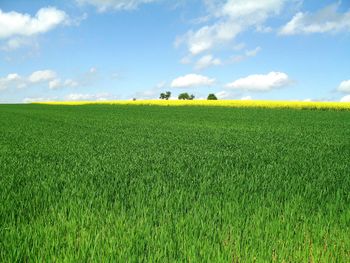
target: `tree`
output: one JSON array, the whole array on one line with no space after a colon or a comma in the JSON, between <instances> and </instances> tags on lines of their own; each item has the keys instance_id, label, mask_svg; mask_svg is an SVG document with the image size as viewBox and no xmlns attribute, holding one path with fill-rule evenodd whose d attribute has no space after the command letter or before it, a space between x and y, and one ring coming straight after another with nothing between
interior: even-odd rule
<instances>
[{"instance_id":1,"label":"tree","mask_svg":"<svg viewBox=\"0 0 350 263\"><path fill-rule=\"evenodd\" d=\"M189 94L187 93L182 93L178 95L178 99L181 100L188 100L189 98Z\"/></svg>"},{"instance_id":2,"label":"tree","mask_svg":"<svg viewBox=\"0 0 350 263\"><path fill-rule=\"evenodd\" d=\"M215 94L212 93L208 95L207 100L218 100Z\"/></svg>"},{"instance_id":3,"label":"tree","mask_svg":"<svg viewBox=\"0 0 350 263\"><path fill-rule=\"evenodd\" d=\"M168 100L170 98L171 94L171 93L172 92L168 91L165 93L161 93L159 98L162 99Z\"/></svg>"},{"instance_id":4,"label":"tree","mask_svg":"<svg viewBox=\"0 0 350 263\"><path fill-rule=\"evenodd\" d=\"M165 99L168 100L171 96L171 92L169 91L168 90L165 94Z\"/></svg>"},{"instance_id":5,"label":"tree","mask_svg":"<svg viewBox=\"0 0 350 263\"><path fill-rule=\"evenodd\" d=\"M190 95L187 93L181 93L180 95L179 93L178 99L181 100L192 100L196 97L192 94Z\"/></svg>"}]
</instances>

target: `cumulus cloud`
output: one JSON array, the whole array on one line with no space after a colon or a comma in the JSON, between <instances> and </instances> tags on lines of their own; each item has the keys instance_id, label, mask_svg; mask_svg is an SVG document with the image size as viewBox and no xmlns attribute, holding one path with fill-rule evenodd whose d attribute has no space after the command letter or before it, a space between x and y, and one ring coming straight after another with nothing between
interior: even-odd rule
<instances>
[{"instance_id":1,"label":"cumulus cloud","mask_svg":"<svg viewBox=\"0 0 350 263\"><path fill-rule=\"evenodd\" d=\"M217 58L215 58L210 54L202 57L197 61L195 65L195 69L200 70L201 70L208 67L213 66L221 65L221 60Z\"/></svg>"},{"instance_id":2,"label":"cumulus cloud","mask_svg":"<svg viewBox=\"0 0 350 263\"><path fill-rule=\"evenodd\" d=\"M13 81L21 79L21 77L16 73L11 73L13 74L8 74L7 78L6 79L10 81Z\"/></svg>"},{"instance_id":3,"label":"cumulus cloud","mask_svg":"<svg viewBox=\"0 0 350 263\"><path fill-rule=\"evenodd\" d=\"M248 91L269 91L273 89L283 87L288 85L292 82L286 73L278 72L271 72L265 75L259 74L250 75L246 77L238 79L226 85L226 88L231 89L236 89Z\"/></svg>"},{"instance_id":4,"label":"cumulus cloud","mask_svg":"<svg viewBox=\"0 0 350 263\"><path fill-rule=\"evenodd\" d=\"M251 50L247 50L245 53L246 56L249 57L253 57L255 56L262 50L260 46L256 47L255 49Z\"/></svg>"},{"instance_id":5,"label":"cumulus cloud","mask_svg":"<svg viewBox=\"0 0 350 263\"><path fill-rule=\"evenodd\" d=\"M192 63L192 59L191 56L186 56L182 58L181 57L180 63L185 65L188 64Z\"/></svg>"},{"instance_id":6,"label":"cumulus cloud","mask_svg":"<svg viewBox=\"0 0 350 263\"><path fill-rule=\"evenodd\" d=\"M273 31L273 30L272 28L268 26L259 25L257 26L256 27L256 31L262 33L269 33Z\"/></svg>"},{"instance_id":7,"label":"cumulus cloud","mask_svg":"<svg viewBox=\"0 0 350 263\"><path fill-rule=\"evenodd\" d=\"M202 75L196 74L187 74L189 75L182 76L175 79L171 82L171 87L176 88L186 88L202 86L210 86L214 84L216 80Z\"/></svg>"},{"instance_id":8,"label":"cumulus cloud","mask_svg":"<svg viewBox=\"0 0 350 263\"><path fill-rule=\"evenodd\" d=\"M66 87L76 87L80 84L76 81L71 79L67 79L63 82L63 86Z\"/></svg>"},{"instance_id":9,"label":"cumulus cloud","mask_svg":"<svg viewBox=\"0 0 350 263\"><path fill-rule=\"evenodd\" d=\"M240 43L235 45L231 48L234 49L232 50L239 51L245 48L246 46L246 44L244 43Z\"/></svg>"},{"instance_id":10,"label":"cumulus cloud","mask_svg":"<svg viewBox=\"0 0 350 263\"><path fill-rule=\"evenodd\" d=\"M77 84L78 82L80 87L81 86L87 87L92 85L97 82L100 76L98 69L95 67L91 67L89 70L75 77Z\"/></svg>"},{"instance_id":11,"label":"cumulus cloud","mask_svg":"<svg viewBox=\"0 0 350 263\"><path fill-rule=\"evenodd\" d=\"M77 93L73 93L66 96L65 95L65 100L70 101L99 101L112 100L117 98L113 95L109 93L88 94Z\"/></svg>"},{"instance_id":12,"label":"cumulus cloud","mask_svg":"<svg viewBox=\"0 0 350 263\"><path fill-rule=\"evenodd\" d=\"M32 97L34 98L27 97L29 98L25 98L21 101L24 103L29 103L42 102L46 102L55 101L59 99L56 97L49 98L47 97Z\"/></svg>"},{"instance_id":13,"label":"cumulus cloud","mask_svg":"<svg viewBox=\"0 0 350 263\"><path fill-rule=\"evenodd\" d=\"M35 38L21 37L14 37L7 40L6 40L5 44L0 47L1 50L6 51L12 51L25 46L31 46L34 48L38 49L38 44Z\"/></svg>"},{"instance_id":14,"label":"cumulus cloud","mask_svg":"<svg viewBox=\"0 0 350 263\"><path fill-rule=\"evenodd\" d=\"M99 93L95 94L85 93L72 93L61 97L29 97L22 100L25 103L41 102L60 101L100 101L113 100L117 97L109 93Z\"/></svg>"},{"instance_id":15,"label":"cumulus cloud","mask_svg":"<svg viewBox=\"0 0 350 263\"><path fill-rule=\"evenodd\" d=\"M91 5L96 7L99 12L105 12L111 10L131 10L136 9L139 5L144 4L151 3L156 1L158 0L76 0L76 2L80 5Z\"/></svg>"},{"instance_id":16,"label":"cumulus cloud","mask_svg":"<svg viewBox=\"0 0 350 263\"><path fill-rule=\"evenodd\" d=\"M279 14L285 2L284 0L262 0L258 1L254 0L227 0L224 5L221 1L216 1L217 5L212 1L206 1L210 8L213 17L215 17L215 22L209 25L205 25L197 30L190 30L184 35L177 38L174 44L177 46L185 44L192 55L197 55L205 51L212 49L213 47L223 45L232 41L240 33L253 26L256 27L263 24L269 17Z\"/></svg>"},{"instance_id":17,"label":"cumulus cloud","mask_svg":"<svg viewBox=\"0 0 350 263\"><path fill-rule=\"evenodd\" d=\"M245 96L240 99L244 101L247 100L252 100L252 97L250 96Z\"/></svg>"},{"instance_id":18,"label":"cumulus cloud","mask_svg":"<svg viewBox=\"0 0 350 263\"><path fill-rule=\"evenodd\" d=\"M309 34L314 33L325 33L329 32L332 33L344 31L350 31L350 10L344 13L338 12L339 2L328 6L321 10L313 14L305 12L298 12L286 25L282 27L279 33L282 35Z\"/></svg>"},{"instance_id":19,"label":"cumulus cloud","mask_svg":"<svg viewBox=\"0 0 350 263\"><path fill-rule=\"evenodd\" d=\"M350 102L350 95L349 95L342 97L340 101L341 102Z\"/></svg>"},{"instance_id":20,"label":"cumulus cloud","mask_svg":"<svg viewBox=\"0 0 350 263\"><path fill-rule=\"evenodd\" d=\"M222 90L222 91L215 93L216 97L221 100L233 99L238 100L236 99L243 100L252 100L252 97L250 96L244 96L243 97L242 92L234 92L231 90Z\"/></svg>"},{"instance_id":21,"label":"cumulus cloud","mask_svg":"<svg viewBox=\"0 0 350 263\"><path fill-rule=\"evenodd\" d=\"M54 79L49 82L49 88L52 89L57 89L67 87L73 88L79 86L79 84L78 82L71 79L67 79L64 81L63 81L60 79Z\"/></svg>"},{"instance_id":22,"label":"cumulus cloud","mask_svg":"<svg viewBox=\"0 0 350 263\"><path fill-rule=\"evenodd\" d=\"M28 79L30 82L35 83L43 82L52 80L52 79L56 78L57 73L51 70L38 70L40 71L36 71L31 74Z\"/></svg>"},{"instance_id":23,"label":"cumulus cloud","mask_svg":"<svg viewBox=\"0 0 350 263\"><path fill-rule=\"evenodd\" d=\"M350 93L350 80L344 80L346 81L342 81L339 86L337 90L341 92L348 93Z\"/></svg>"},{"instance_id":24,"label":"cumulus cloud","mask_svg":"<svg viewBox=\"0 0 350 263\"><path fill-rule=\"evenodd\" d=\"M19 88L23 87L23 85L21 85L21 79L22 79L20 75L16 73L11 73L4 77L0 77L0 91L8 89L10 87L15 86Z\"/></svg>"},{"instance_id":25,"label":"cumulus cloud","mask_svg":"<svg viewBox=\"0 0 350 263\"><path fill-rule=\"evenodd\" d=\"M97 69L95 67L91 67L89 70L89 73L93 74L97 73Z\"/></svg>"},{"instance_id":26,"label":"cumulus cloud","mask_svg":"<svg viewBox=\"0 0 350 263\"><path fill-rule=\"evenodd\" d=\"M196 31L189 31L183 36L178 37L175 43L176 46L179 46L184 43L187 47L189 52L193 55L197 55L212 48L216 45L220 45L233 39L238 33L242 31L241 25L237 24L233 24L232 26L228 23L221 22L223 23L219 23L209 26L205 26Z\"/></svg>"},{"instance_id":27,"label":"cumulus cloud","mask_svg":"<svg viewBox=\"0 0 350 263\"><path fill-rule=\"evenodd\" d=\"M0 8L0 39L4 39L9 38L16 36L31 36L47 32L53 29L68 20L68 17L65 12L54 7L46 7L39 10L34 17L33 17L28 14L24 14L13 11L9 12L3 12Z\"/></svg>"},{"instance_id":28,"label":"cumulus cloud","mask_svg":"<svg viewBox=\"0 0 350 263\"><path fill-rule=\"evenodd\" d=\"M86 13L81 16L74 18L69 17L65 12L55 7L46 7L38 10L34 16L24 13L20 13L15 11L7 12L3 12L0 8L0 41L2 38L5 42L0 48L1 50L9 52L26 46L38 49L38 43L36 37L37 35L46 33L61 25L70 26L77 26L88 17Z\"/></svg>"},{"instance_id":29,"label":"cumulus cloud","mask_svg":"<svg viewBox=\"0 0 350 263\"><path fill-rule=\"evenodd\" d=\"M60 87L61 85L61 81L59 79L55 79L49 82L49 88L52 89L56 89Z\"/></svg>"},{"instance_id":30,"label":"cumulus cloud","mask_svg":"<svg viewBox=\"0 0 350 263\"><path fill-rule=\"evenodd\" d=\"M238 55L233 56L228 63L238 63L243 61L249 58L250 57L254 57L262 50L260 46L259 46L254 49L250 50L246 50L245 53Z\"/></svg>"},{"instance_id":31,"label":"cumulus cloud","mask_svg":"<svg viewBox=\"0 0 350 263\"><path fill-rule=\"evenodd\" d=\"M4 77L0 77L0 90L4 90L10 88L22 88L30 86L41 85L47 85L51 89L56 89L68 87L68 88L72 88L77 87L82 85L78 81L70 78L66 79L60 79L55 71L47 69L45 70L39 70L32 73L28 76L21 76L17 73L11 73Z\"/></svg>"},{"instance_id":32,"label":"cumulus cloud","mask_svg":"<svg viewBox=\"0 0 350 263\"><path fill-rule=\"evenodd\" d=\"M161 93L169 90L168 83L164 81L162 81L158 83L153 87L151 88L146 90L138 91L132 94L131 98L141 99L158 99L160 94ZM170 97L170 99L173 99L175 97Z\"/></svg>"},{"instance_id":33,"label":"cumulus cloud","mask_svg":"<svg viewBox=\"0 0 350 263\"><path fill-rule=\"evenodd\" d=\"M216 93L215 92L215 96L219 99L227 99L233 96L232 95L230 92L226 91L221 91Z\"/></svg>"}]
</instances>

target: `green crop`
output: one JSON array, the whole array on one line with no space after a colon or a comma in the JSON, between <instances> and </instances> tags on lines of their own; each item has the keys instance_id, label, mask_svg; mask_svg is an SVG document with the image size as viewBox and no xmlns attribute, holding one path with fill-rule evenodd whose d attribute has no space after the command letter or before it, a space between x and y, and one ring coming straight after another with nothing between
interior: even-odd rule
<instances>
[{"instance_id":1,"label":"green crop","mask_svg":"<svg viewBox=\"0 0 350 263\"><path fill-rule=\"evenodd\" d=\"M0 105L0 262L255 262L350 262L350 112L310 110L202 107L180 107L101 105L69 106L27 105Z\"/></svg>"}]
</instances>

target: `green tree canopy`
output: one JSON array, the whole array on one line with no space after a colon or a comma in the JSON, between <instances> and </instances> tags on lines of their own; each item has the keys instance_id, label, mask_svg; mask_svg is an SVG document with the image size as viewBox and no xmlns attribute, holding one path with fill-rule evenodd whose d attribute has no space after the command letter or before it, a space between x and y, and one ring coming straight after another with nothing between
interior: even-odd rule
<instances>
[{"instance_id":1,"label":"green tree canopy","mask_svg":"<svg viewBox=\"0 0 350 263\"><path fill-rule=\"evenodd\" d=\"M178 99L181 100L192 100L196 97L192 94L190 95L187 93L181 93L180 95L179 93Z\"/></svg>"},{"instance_id":2,"label":"green tree canopy","mask_svg":"<svg viewBox=\"0 0 350 263\"><path fill-rule=\"evenodd\" d=\"M218 99L215 94L212 93L208 95L207 100L218 100Z\"/></svg>"},{"instance_id":3,"label":"green tree canopy","mask_svg":"<svg viewBox=\"0 0 350 263\"><path fill-rule=\"evenodd\" d=\"M164 93L161 93L159 98L162 99L168 100L171 96L171 93L172 92L168 91Z\"/></svg>"}]
</instances>

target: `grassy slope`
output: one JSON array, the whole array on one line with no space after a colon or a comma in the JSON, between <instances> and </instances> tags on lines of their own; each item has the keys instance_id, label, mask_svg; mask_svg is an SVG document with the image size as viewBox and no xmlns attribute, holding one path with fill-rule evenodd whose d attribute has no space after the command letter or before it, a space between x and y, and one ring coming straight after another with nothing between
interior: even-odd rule
<instances>
[{"instance_id":1,"label":"grassy slope","mask_svg":"<svg viewBox=\"0 0 350 263\"><path fill-rule=\"evenodd\" d=\"M61 260L75 261L105 259L117 259L121 262L160 261L222 262L263 260L310 261L350 261L350 112L296 110L208 108L204 107L111 106L103 105L79 106L1 105L0 113L0 261L29 260Z\"/></svg>"}]
</instances>

